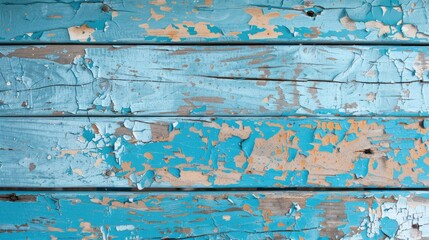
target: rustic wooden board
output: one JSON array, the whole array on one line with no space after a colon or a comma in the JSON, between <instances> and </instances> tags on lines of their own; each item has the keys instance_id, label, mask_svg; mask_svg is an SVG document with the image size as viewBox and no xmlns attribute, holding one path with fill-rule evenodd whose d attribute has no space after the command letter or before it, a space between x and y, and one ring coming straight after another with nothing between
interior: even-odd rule
<instances>
[{"instance_id":1,"label":"rustic wooden board","mask_svg":"<svg viewBox=\"0 0 429 240\"><path fill-rule=\"evenodd\" d=\"M0 115L11 116L79 114L84 115L109 115L132 114L140 116L167 115L172 116L243 115L250 116L322 115L361 116L367 115L390 116L429 115L428 79L429 73L429 47L319 46L93 46L56 46L0 46Z\"/></svg>"},{"instance_id":2,"label":"rustic wooden board","mask_svg":"<svg viewBox=\"0 0 429 240\"><path fill-rule=\"evenodd\" d=\"M115 0L73 1L61 1L47 0L42 2L26 0L19 1L3 0L0 4L0 42L101 42L106 43L117 42L140 43L149 42L153 43L168 42L246 42L330 42L361 42L382 43L402 42L409 43L428 42L429 29L426 1L409 0L379 1L349 0L345 1L327 0L304 1L298 0L287 1L277 0L237 0L233 1L221 0L187 0L181 1L159 0L135 0L119 1Z\"/></svg>"},{"instance_id":3,"label":"rustic wooden board","mask_svg":"<svg viewBox=\"0 0 429 240\"><path fill-rule=\"evenodd\" d=\"M159 187L315 187L325 186L336 187L429 187L428 120L415 118L223 118L216 119L202 118L48 118L8 118L0 118L0 163L0 187L136 187L140 188Z\"/></svg>"},{"instance_id":4,"label":"rustic wooden board","mask_svg":"<svg viewBox=\"0 0 429 240\"><path fill-rule=\"evenodd\" d=\"M0 44L62 43L67 45L0 46L0 188L22 190L40 187L39 191L0 191L0 239L48 238L55 239L148 239L171 238L216 239L382 239L429 239L429 192L409 190L427 190L429 183L429 100L427 96L429 79L428 39L429 35L428 7L426 1L410 0L381 1L221 0L162 0L22 1L0 0ZM112 190L148 190L144 192L70 192L40 191L46 188L62 189L67 187L90 190L105 188ZM372 191L304 191L302 188L384 188ZM156 192L162 190L197 188L216 190L209 192ZM272 43L284 45L210 45L223 43ZM255 191L296 187L302 191ZM158 43L203 44L199 46L160 45ZM408 186L408 191L385 191ZM158 45L126 45L130 43ZM99 45L94 43L123 45Z\"/></svg>"},{"instance_id":5,"label":"rustic wooden board","mask_svg":"<svg viewBox=\"0 0 429 240\"><path fill-rule=\"evenodd\" d=\"M2 213L0 220L0 239L48 238L55 239L75 238L94 239L149 239L172 238L221 239L387 239L420 239L429 237L429 194L425 192L398 192L369 191L365 192L241 192L209 193L205 192L175 193L83 192L0 192L0 206Z\"/></svg>"}]
</instances>

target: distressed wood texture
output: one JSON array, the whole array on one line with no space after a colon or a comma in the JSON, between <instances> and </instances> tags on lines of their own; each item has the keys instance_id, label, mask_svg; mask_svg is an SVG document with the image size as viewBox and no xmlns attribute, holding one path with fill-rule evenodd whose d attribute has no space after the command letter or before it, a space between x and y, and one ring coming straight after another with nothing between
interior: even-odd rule
<instances>
[{"instance_id":1,"label":"distressed wood texture","mask_svg":"<svg viewBox=\"0 0 429 240\"><path fill-rule=\"evenodd\" d=\"M57 239L149 239L172 238L221 239L427 239L429 235L429 194L425 192L391 192L375 191L373 192L236 192L214 193L201 192L181 193L145 193L77 192L73 193L49 192L20 192L16 193L0 192L0 208L4 217L0 218L0 239L46 238Z\"/></svg>"},{"instance_id":2,"label":"distressed wood texture","mask_svg":"<svg viewBox=\"0 0 429 240\"><path fill-rule=\"evenodd\" d=\"M341 1L327 0L304 1L300 0L285 1L279 0L236 0L232 1L222 0L188 0L180 1L158 0L137 0L119 1L115 0L73 1L69 0L60 2L52 0L38 1L25 0L17 1L1 0L0 5L0 42L101 42L105 43L118 42L140 43L147 42L157 43L164 42L250 42L365 42L380 43L403 42L407 43L428 42L429 26L427 19L428 9L426 1L410 0L376 1L354 0Z\"/></svg>"},{"instance_id":3,"label":"distressed wood texture","mask_svg":"<svg viewBox=\"0 0 429 240\"><path fill-rule=\"evenodd\" d=\"M429 115L428 81L429 71L429 47L406 47L362 46L358 47L316 46L91 46L2 46L0 52L0 115L6 116L51 115L109 115L132 114L138 116L238 115L271 116L289 115L392 116Z\"/></svg>"},{"instance_id":4,"label":"distressed wood texture","mask_svg":"<svg viewBox=\"0 0 429 240\"><path fill-rule=\"evenodd\" d=\"M428 119L402 118L249 118L221 118L217 119L201 118L68 118L0 118L0 159L2 166L0 170L0 183L3 187L136 187L140 189L154 187L324 187L428 187L429 183Z\"/></svg>"}]
</instances>

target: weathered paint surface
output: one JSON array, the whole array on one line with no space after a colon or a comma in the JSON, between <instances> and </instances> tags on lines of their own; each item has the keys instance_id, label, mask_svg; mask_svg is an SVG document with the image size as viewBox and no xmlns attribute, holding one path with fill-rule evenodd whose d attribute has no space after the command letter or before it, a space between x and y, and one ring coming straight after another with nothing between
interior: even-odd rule
<instances>
[{"instance_id":1,"label":"weathered paint surface","mask_svg":"<svg viewBox=\"0 0 429 240\"><path fill-rule=\"evenodd\" d=\"M306 186L353 187L361 186L378 187L428 187L429 183L428 119L406 118L231 118L210 119L206 118L70 118L46 118L0 118L0 125L0 163L0 186L25 187L35 186L44 187L135 187L139 188L162 187L300 187Z\"/></svg>"},{"instance_id":2,"label":"weathered paint surface","mask_svg":"<svg viewBox=\"0 0 429 240\"><path fill-rule=\"evenodd\" d=\"M395 0L391 1L381 0L370 1L362 0L349 0L345 1L327 0L304 1L300 0L285 1L281 0L236 0L232 1L222 0L189 0L181 1L159 0L137 0L119 1L115 0L71 1L56 1L52 0L38 1L26 0L22 1L2 0L0 4L0 41L7 42L129 42L133 43L154 42L281 42L428 42L429 24L427 20L428 9L426 1L410 0Z\"/></svg>"},{"instance_id":3,"label":"weathered paint surface","mask_svg":"<svg viewBox=\"0 0 429 240\"><path fill-rule=\"evenodd\" d=\"M0 208L4 217L0 218L0 239L19 239L30 238L63 239L68 238L77 239L149 239L172 238L221 239L380 239L429 239L429 194L425 192L385 192L375 191L371 192L237 192L214 193L200 192L182 193L147 193L77 192L73 193L57 192L0 192Z\"/></svg>"},{"instance_id":4,"label":"weathered paint surface","mask_svg":"<svg viewBox=\"0 0 429 240\"><path fill-rule=\"evenodd\" d=\"M145 190L200 187L225 191L194 192L0 192L0 239L149 239L170 238L227 239L429 239L429 193L421 191L254 191L232 192L230 188L285 188L289 187L372 188L410 187L423 190L429 186L429 99L427 95L429 80L429 46L429 26L427 1L407 0L286 1L280 0L127 0L68 0L18 1L0 0L0 43L85 43L89 45L0 46L0 186L23 190L34 187L57 188L71 187L93 189L101 187ZM381 46L265 45L206 46L129 45L125 43L288 43L385 44ZM97 45L93 43L120 44L124 45Z\"/></svg>"},{"instance_id":5,"label":"weathered paint surface","mask_svg":"<svg viewBox=\"0 0 429 240\"><path fill-rule=\"evenodd\" d=\"M0 115L24 116L29 115L66 115L70 114L91 115L110 115L131 114L140 116L155 115L183 116L232 115L284 116L289 115L327 115L356 116L370 115L389 116L414 115L429 116L429 97L427 97L429 76L429 47L385 47L364 46L356 47L317 46L129 46L4 46L0 48Z\"/></svg>"}]
</instances>

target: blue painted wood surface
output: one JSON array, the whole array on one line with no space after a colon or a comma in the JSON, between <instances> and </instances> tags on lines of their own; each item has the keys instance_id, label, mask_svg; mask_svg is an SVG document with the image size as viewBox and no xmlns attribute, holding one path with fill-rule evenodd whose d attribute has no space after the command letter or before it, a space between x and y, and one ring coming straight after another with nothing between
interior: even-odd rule
<instances>
[{"instance_id":1,"label":"blue painted wood surface","mask_svg":"<svg viewBox=\"0 0 429 240\"><path fill-rule=\"evenodd\" d=\"M60 1L0 0L0 189L0 239L158 239L162 238L201 239L429 239L429 144L428 49L429 26L427 2L414 0L301 1L263 0L128 0L68 0ZM190 191L189 188L205 188L206 192ZM404 191L385 191L404 187Z\"/></svg>"},{"instance_id":2,"label":"blue painted wood surface","mask_svg":"<svg viewBox=\"0 0 429 240\"><path fill-rule=\"evenodd\" d=\"M0 217L0 239L23 239L27 238L76 239L150 239L173 238L210 239L390 239L420 239L429 237L429 194L425 192L393 191L335 192L256 192L200 192L182 193L160 192L156 193L104 192L0 192L0 208L4 217Z\"/></svg>"},{"instance_id":3,"label":"blue painted wood surface","mask_svg":"<svg viewBox=\"0 0 429 240\"><path fill-rule=\"evenodd\" d=\"M211 188L240 187L408 187L423 188L429 186L428 122L426 118L224 118L213 119L204 118L43 118L0 118L1 146L0 153L2 165L0 179L0 187L132 187L141 189L155 187L207 187Z\"/></svg>"},{"instance_id":4,"label":"blue painted wood surface","mask_svg":"<svg viewBox=\"0 0 429 240\"><path fill-rule=\"evenodd\" d=\"M119 115L152 116L157 115L172 116L251 115L255 116L326 115L355 116L429 116L429 98L425 94L428 90L429 51L428 47L348 46L173 46L56 46L0 46L0 115L6 116L51 115Z\"/></svg>"},{"instance_id":5,"label":"blue painted wood surface","mask_svg":"<svg viewBox=\"0 0 429 240\"><path fill-rule=\"evenodd\" d=\"M68 0L59 2L54 0L37 1L23 0L18 1L2 0L0 4L0 42L100 42L104 43L121 42L137 43L186 42L240 42L244 43L259 42L318 42L339 43L346 42L355 43L360 42L381 43L428 43L429 25L427 18L427 2L415 0L395 0L391 1L379 0L374 1L352 0L341 1L329 0L304 1L298 0L287 1L277 0L236 0L232 1L222 0L187 0L181 1L159 0L136 0L120 1L114 0L72 1Z\"/></svg>"}]
</instances>

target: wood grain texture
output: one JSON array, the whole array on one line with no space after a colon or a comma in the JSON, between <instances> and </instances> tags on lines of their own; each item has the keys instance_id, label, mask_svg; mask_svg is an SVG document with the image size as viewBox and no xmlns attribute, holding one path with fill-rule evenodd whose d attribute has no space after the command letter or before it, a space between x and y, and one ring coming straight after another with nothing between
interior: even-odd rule
<instances>
[{"instance_id":1,"label":"wood grain texture","mask_svg":"<svg viewBox=\"0 0 429 240\"><path fill-rule=\"evenodd\" d=\"M74 187L80 189L143 190L148 192L110 192L0 191L0 239L157 239L161 238L206 239L429 239L429 194L426 190L429 186L429 99L427 95L429 80L429 27L427 2L414 0L336 1L228 0L128 0L68 0L18 1L0 0L0 44L42 43L47 45L0 45L0 188L14 189ZM406 191L303 191L300 187L323 188L410 188ZM217 191L149 192L158 189L204 188ZM252 188L274 188L278 190L292 187L302 191L248 191ZM241 43L284 44L246 46Z\"/></svg>"},{"instance_id":2,"label":"wood grain texture","mask_svg":"<svg viewBox=\"0 0 429 240\"><path fill-rule=\"evenodd\" d=\"M6 116L51 115L117 115L130 114L138 116L152 116L156 115L173 116L241 115L246 116L332 115L349 116L408 116L412 115L429 116L428 78L429 74L429 47L406 47L362 46L358 47L318 46L131 46L56 46L0 46L0 115Z\"/></svg>"},{"instance_id":3,"label":"wood grain texture","mask_svg":"<svg viewBox=\"0 0 429 240\"><path fill-rule=\"evenodd\" d=\"M154 187L318 187L429 187L428 120L423 118L231 118L73 118L46 118L0 118L0 163L0 183L3 187L136 187L140 189Z\"/></svg>"},{"instance_id":4,"label":"wood grain texture","mask_svg":"<svg viewBox=\"0 0 429 240\"><path fill-rule=\"evenodd\" d=\"M0 192L0 205L3 217L0 217L0 239L50 238L55 239L150 239L173 238L212 239L397 239L425 239L429 237L429 194L425 192L391 192L375 191L373 192L236 192L214 193L201 192L181 193L150 193L74 192L70 193L62 192Z\"/></svg>"},{"instance_id":5,"label":"wood grain texture","mask_svg":"<svg viewBox=\"0 0 429 240\"><path fill-rule=\"evenodd\" d=\"M149 42L153 43L168 42L283 42L363 42L382 43L402 42L407 43L428 42L429 24L427 20L428 10L426 1L410 0L379 1L349 0L345 1L325 0L307 1L295 0L291 1L273 0L238 0L234 1L220 0L187 0L183 1L157 0L138 0L118 1L114 0L74 1L61 1L47 0L42 2L28 0L16 1L2 0L0 4L0 15L2 20L0 24L0 42L99 42L108 43L117 42L140 43Z\"/></svg>"}]
</instances>

